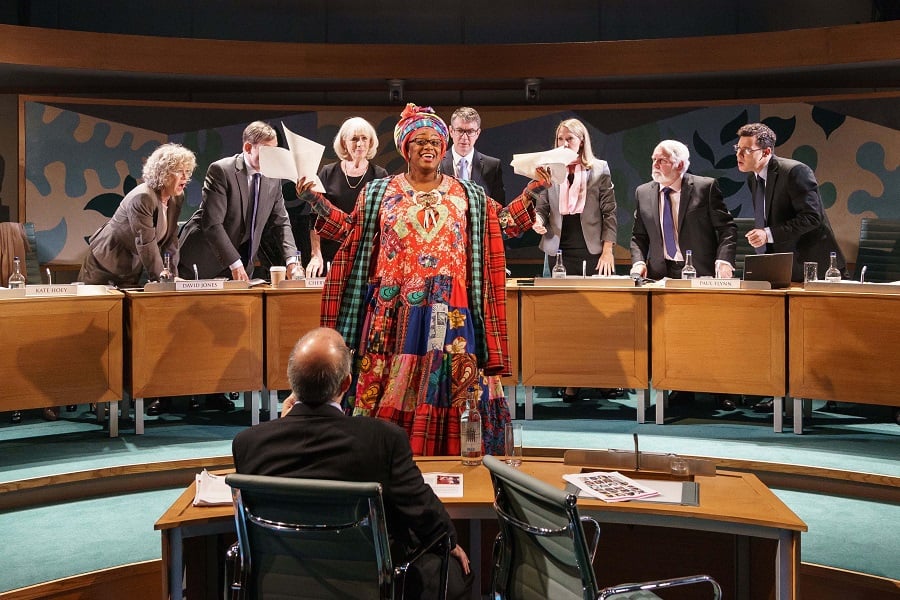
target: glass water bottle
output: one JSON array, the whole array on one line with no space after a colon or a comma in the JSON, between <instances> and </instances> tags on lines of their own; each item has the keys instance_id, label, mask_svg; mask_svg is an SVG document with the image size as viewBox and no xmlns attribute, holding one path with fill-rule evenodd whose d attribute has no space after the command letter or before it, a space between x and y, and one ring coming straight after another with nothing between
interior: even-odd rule
<instances>
[{"instance_id":1,"label":"glass water bottle","mask_svg":"<svg viewBox=\"0 0 900 600\"><path fill-rule=\"evenodd\" d=\"M693 279L697 277L697 273L695 268L693 264L692 254L692 250L685 250L685 263L683 268L681 272L681 279Z\"/></svg>"},{"instance_id":2,"label":"glass water bottle","mask_svg":"<svg viewBox=\"0 0 900 600\"><path fill-rule=\"evenodd\" d=\"M20 259L16 256L14 259L14 271L10 276L8 280L8 287L11 289L24 289L26 285L26 280L20 269Z\"/></svg>"},{"instance_id":3,"label":"glass water bottle","mask_svg":"<svg viewBox=\"0 0 900 600\"><path fill-rule=\"evenodd\" d=\"M482 436L482 419L477 406L477 396L475 387L470 387L467 394L465 408L460 417L460 443L462 464L471 466L481 464L483 455Z\"/></svg>"},{"instance_id":4,"label":"glass water bottle","mask_svg":"<svg viewBox=\"0 0 900 600\"><path fill-rule=\"evenodd\" d=\"M159 282L163 283L166 282L170 282L174 281L174 278L171 267L171 258L170 253L166 252L163 257L163 268L159 275Z\"/></svg>"},{"instance_id":5,"label":"glass water bottle","mask_svg":"<svg viewBox=\"0 0 900 600\"><path fill-rule=\"evenodd\" d=\"M566 278L566 271L565 267L563 263L562 254L562 250L557 250L556 257L556 262L551 271L552 278Z\"/></svg>"},{"instance_id":6,"label":"glass water bottle","mask_svg":"<svg viewBox=\"0 0 900 600\"><path fill-rule=\"evenodd\" d=\"M298 250L295 255L296 259L295 267L293 271L291 279L295 281L302 281L305 279L305 275L302 263L301 256L301 252Z\"/></svg>"},{"instance_id":7,"label":"glass water bottle","mask_svg":"<svg viewBox=\"0 0 900 600\"><path fill-rule=\"evenodd\" d=\"M830 252L830 264L829 268L825 271L825 282L840 282L842 277L840 271L837 266L837 261L836 252Z\"/></svg>"}]
</instances>

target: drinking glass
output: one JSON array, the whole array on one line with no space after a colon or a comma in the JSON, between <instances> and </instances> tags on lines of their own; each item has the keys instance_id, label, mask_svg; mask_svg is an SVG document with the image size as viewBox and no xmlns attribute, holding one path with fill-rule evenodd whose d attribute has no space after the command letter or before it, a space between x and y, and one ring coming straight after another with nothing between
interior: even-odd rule
<instances>
[{"instance_id":1,"label":"drinking glass","mask_svg":"<svg viewBox=\"0 0 900 600\"><path fill-rule=\"evenodd\" d=\"M522 464L523 456L523 423L510 422L505 425L505 449L506 461L510 466L517 467Z\"/></svg>"},{"instance_id":2,"label":"drinking glass","mask_svg":"<svg viewBox=\"0 0 900 600\"><path fill-rule=\"evenodd\" d=\"M817 281L818 277L817 272L818 266L817 262L804 262L803 265L804 279L804 283L813 282Z\"/></svg>"}]
</instances>

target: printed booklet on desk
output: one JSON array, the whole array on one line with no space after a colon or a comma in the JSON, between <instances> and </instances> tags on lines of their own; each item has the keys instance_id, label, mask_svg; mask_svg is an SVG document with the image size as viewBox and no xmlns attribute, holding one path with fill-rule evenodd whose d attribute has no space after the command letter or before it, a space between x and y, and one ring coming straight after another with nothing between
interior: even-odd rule
<instances>
[{"instance_id":1,"label":"printed booklet on desk","mask_svg":"<svg viewBox=\"0 0 900 600\"><path fill-rule=\"evenodd\" d=\"M463 498L463 474L459 473L439 473L433 472L431 473L423 473L423 477L425 481L432 489L439 498Z\"/></svg>"},{"instance_id":2,"label":"printed booklet on desk","mask_svg":"<svg viewBox=\"0 0 900 600\"><path fill-rule=\"evenodd\" d=\"M196 487L195 496L193 502L193 506L211 506L232 504L232 495L231 488L225 481L225 476L216 475L210 473L205 469L195 476Z\"/></svg>"},{"instance_id":3,"label":"printed booklet on desk","mask_svg":"<svg viewBox=\"0 0 900 600\"><path fill-rule=\"evenodd\" d=\"M646 498L658 495L658 491L643 485L617 472L590 472L592 473L569 474L563 475L564 479L589 495L607 502L618 502Z\"/></svg>"}]
</instances>

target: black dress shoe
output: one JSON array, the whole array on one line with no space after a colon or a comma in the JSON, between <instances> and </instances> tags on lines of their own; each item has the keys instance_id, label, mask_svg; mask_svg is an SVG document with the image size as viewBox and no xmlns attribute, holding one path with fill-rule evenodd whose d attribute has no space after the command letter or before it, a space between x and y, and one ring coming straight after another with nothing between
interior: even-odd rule
<instances>
[{"instance_id":1,"label":"black dress shoe","mask_svg":"<svg viewBox=\"0 0 900 600\"><path fill-rule=\"evenodd\" d=\"M563 393L562 397L562 401L565 403L574 403L578 401L579 400L579 396L576 392L576 394L569 394Z\"/></svg>"},{"instance_id":2,"label":"black dress shoe","mask_svg":"<svg viewBox=\"0 0 900 600\"><path fill-rule=\"evenodd\" d=\"M774 408L774 398L764 398L753 406L753 411L763 413L769 412L773 412Z\"/></svg>"},{"instance_id":3,"label":"black dress shoe","mask_svg":"<svg viewBox=\"0 0 900 600\"><path fill-rule=\"evenodd\" d=\"M195 411L200 410L201 406L200 402L195 396L191 396L189 402L188 411Z\"/></svg>"},{"instance_id":4,"label":"black dress shoe","mask_svg":"<svg viewBox=\"0 0 900 600\"><path fill-rule=\"evenodd\" d=\"M14 411L11 416L10 421L11 423L16 424L20 423L22 420L22 415L21 411Z\"/></svg>"},{"instance_id":5,"label":"black dress shoe","mask_svg":"<svg viewBox=\"0 0 900 600\"><path fill-rule=\"evenodd\" d=\"M57 421L59 417L59 411L57 407L48 407L43 409L43 418L48 421Z\"/></svg>"},{"instance_id":6,"label":"black dress shoe","mask_svg":"<svg viewBox=\"0 0 900 600\"><path fill-rule=\"evenodd\" d=\"M77 410L77 405L66 405L66 411L69 412L76 412Z\"/></svg>"},{"instance_id":7,"label":"black dress shoe","mask_svg":"<svg viewBox=\"0 0 900 600\"><path fill-rule=\"evenodd\" d=\"M146 414L149 416L157 416L165 412L169 412L170 408L168 400L169 399L157 398L146 407Z\"/></svg>"},{"instance_id":8,"label":"black dress shoe","mask_svg":"<svg viewBox=\"0 0 900 600\"><path fill-rule=\"evenodd\" d=\"M717 407L722 410L731 411L737 410L737 405L734 400L726 395L716 395L716 401Z\"/></svg>"}]
</instances>

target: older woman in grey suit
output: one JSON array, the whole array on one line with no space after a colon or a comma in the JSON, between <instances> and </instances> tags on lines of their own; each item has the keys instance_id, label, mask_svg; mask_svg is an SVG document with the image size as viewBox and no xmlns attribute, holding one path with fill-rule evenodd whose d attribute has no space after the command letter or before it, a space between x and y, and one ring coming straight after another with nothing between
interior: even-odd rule
<instances>
[{"instance_id":1,"label":"older woman in grey suit","mask_svg":"<svg viewBox=\"0 0 900 600\"><path fill-rule=\"evenodd\" d=\"M611 275L615 273L615 261L613 252L617 236L617 208L610 171L607 162L594 157L588 132L582 122L576 119L566 119L559 124L556 131L556 147L568 147L579 155L568 167L568 175L565 181L541 193L536 203L536 219L532 229L542 236L540 246L552 264L557 250L561 250L567 274L581 274L584 264L586 274ZM566 387L563 393L563 401L573 402L578 399L578 388Z\"/></svg>"},{"instance_id":2,"label":"older woman in grey suit","mask_svg":"<svg viewBox=\"0 0 900 600\"><path fill-rule=\"evenodd\" d=\"M578 153L577 159L568 166L567 180L542 193L537 201L534 231L541 235L540 247L552 262L557 250L561 250L567 274L581 274L583 261L587 266L587 274L613 275L615 271L614 250L617 234L616 202L608 163L594 157L588 132L582 122L576 119L566 119L559 124L556 131L556 146L569 148Z\"/></svg>"},{"instance_id":3,"label":"older woman in grey suit","mask_svg":"<svg viewBox=\"0 0 900 600\"><path fill-rule=\"evenodd\" d=\"M171 254L171 268L173 272L178 260L178 220L184 199L184 189L190 180L196 164L194 153L178 144L164 144L157 148L146 161L142 173L143 182L130 191L123 199L111 219L93 234L89 242L89 248L79 274L79 281L90 284L111 284L121 287L139 285L144 278L151 281L157 280L163 268L163 254Z\"/></svg>"}]
</instances>

